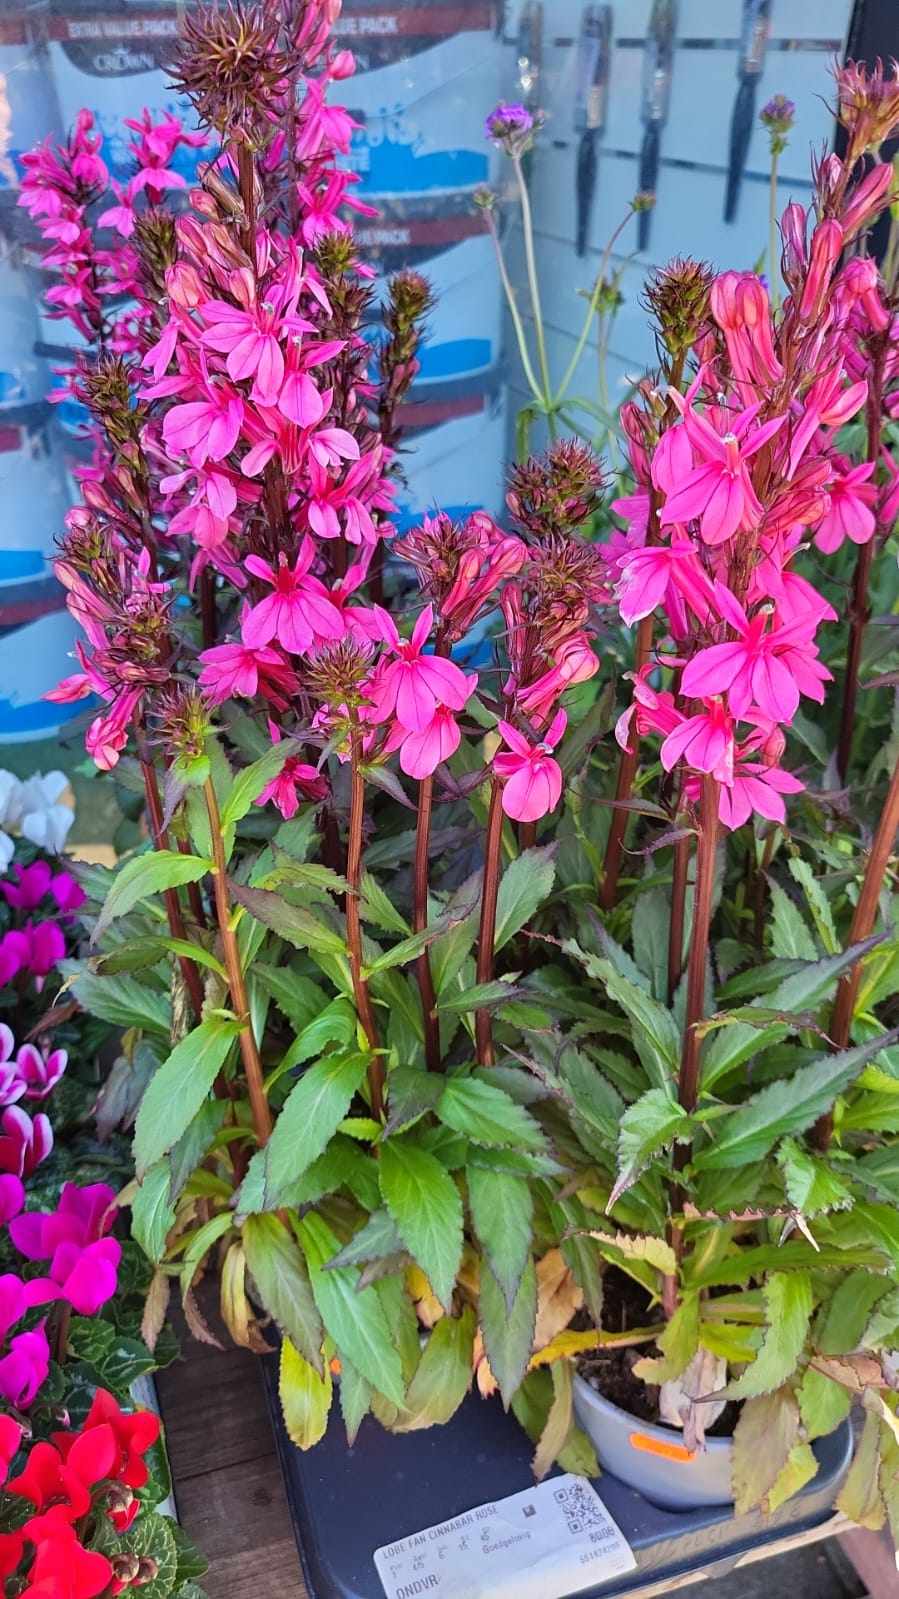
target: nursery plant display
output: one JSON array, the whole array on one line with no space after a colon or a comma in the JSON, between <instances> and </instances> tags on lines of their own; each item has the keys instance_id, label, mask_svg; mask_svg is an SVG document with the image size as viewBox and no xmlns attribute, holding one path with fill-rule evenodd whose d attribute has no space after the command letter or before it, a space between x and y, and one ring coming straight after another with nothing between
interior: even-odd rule
<instances>
[{"instance_id":1,"label":"nursery plant display","mask_svg":"<svg viewBox=\"0 0 899 1599\"><path fill-rule=\"evenodd\" d=\"M105 1082L95 1058L107 1029L59 995L61 962L78 944L77 916L86 896L62 861L23 842L11 845L9 869L0 882L4 909L2 1006L15 1027L0 1023L0 1214L2 1221L0 1396L0 1579L6 1593L54 1599L100 1599L138 1589L159 1599L203 1599L195 1580L206 1565L174 1522L157 1511L171 1491L157 1415L134 1402L132 1386L177 1352L171 1336L144 1306L150 1272L138 1244L121 1241L117 1195L130 1171L128 1141L116 1128L125 1107L115 1094L115 1073ZM73 812L58 802L60 773L32 777L24 784L3 772L7 823L24 825L51 801L56 844L65 839ZM158 1344L155 1357L141 1336L141 1322Z\"/></svg>"},{"instance_id":2,"label":"nursery plant display","mask_svg":"<svg viewBox=\"0 0 899 1599\"><path fill-rule=\"evenodd\" d=\"M890 633L868 622L874 593L891 607L889 557L872 565L895 522L893 285L863 248L869 227L894 198L893 171L875 152L899 121L896 78L847 67L836 84L849 148L816 163L813 207L789 206L781 223L785 296L776 310L759 276L676 261L647 288L663 366L620 412L629 473L616 496L589 442L565 436L510 469L507 527L480 512L458 526L438 511L402 538L391 538L401 416L430 291L412 272L393 281L383 340L372 354L368 273L353 247L349 117L327 98L353 65L329 40L338 5L285 3L195 10L185 19L174 76L222 147L189 194L168 164L182 131L135 121L135 177L112 197L89 117L31 157L22 199L48 239L56 300L93 344L69 381L90 414L92 451L57 566L84 631L79 670L58 692L101 698L86 739L96 763L144 782L152 845L84 883L94 953L62 965L68 993L93 1015L140 1033L132 1230L152 1262L151 1322L177 1280L191 1329L209 1339L192 1290L200 1272L219 1268L223 1317L237 1342L260 1351L281 1331L280 1394L290 1437L304 1449L320 1440L336 1400L352 1441L367 1415L400 1434L450 1420L472 1386L510 1406L535 1442L534 1468L594 1472L605 1441L590 1419L594 1384L620 1411L679 1430L671 1470L702 1460L706 1431L732 1437L721 1498L773 1511L816 1475L815 1441L839 1427L858 1396L868 1419L840 1504L863 1525L896 1524L897 1398L891 1351L899 1324L895 1203L895 936L881 890L895 840L899 779L882 805L883 710L859 725L864 647L879 632L888 681ZM847 539L858 548L847 639L837 602ZM528 112L504 107L490 133L518 144ZM627 679L618 666L625 628L634 629Z\"/></svg>"}]
</instances>

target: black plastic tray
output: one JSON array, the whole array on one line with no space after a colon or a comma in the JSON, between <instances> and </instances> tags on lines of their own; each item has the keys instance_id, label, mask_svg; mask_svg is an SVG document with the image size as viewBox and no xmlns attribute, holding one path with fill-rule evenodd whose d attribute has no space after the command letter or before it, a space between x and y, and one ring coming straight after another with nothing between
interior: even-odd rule
<instances>
[{"instance_id":1,"label":"black plastic tray","mask_svg":"<svg viewBox=\"0 0 899 1599\"><path fill-rule=\"evenodd\" d=\"M325 1436L314 1449L304 1454L289 1441L281 1420L276 1359L262 1360L267 1396L293 1524L310 1599L385 1599L373 1561L373 1551L480 1505L526 1489L534 1482L529 1464L534 1450L513 1417L505 1414L499 1402L469 1397L449 1424L403 1436L389 1434L370 1418L364 1420L354 1447L349 1450L338 1406L334 1406ZM821 1470L808 1488L769 1518L755 1512L736 1518L726 1506L673 1513L658 1508L608 1473L597 1479L598 1492L635 1553L637 1571L579 1593L578 1599L636 1594L646 1585L670 1581L696 1570L708 1575L727 1570L744 1552L820 1526L831 1517L834 1499L852 1456L851 1430L847 1424L814 1446Z\"/></svg>"}]
</instances>

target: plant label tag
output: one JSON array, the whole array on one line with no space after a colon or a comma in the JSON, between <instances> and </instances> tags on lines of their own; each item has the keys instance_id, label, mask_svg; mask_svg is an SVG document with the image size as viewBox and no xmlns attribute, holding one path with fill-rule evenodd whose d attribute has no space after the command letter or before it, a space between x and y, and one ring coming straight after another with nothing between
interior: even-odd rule
<instances>
[{"instance_id":1,"label":"plant label tag","mask_svg":"<svg viewBox=\"0 0 899 1599\"><path fill-rule=\"evenodd\" d=\"M483 1504L457 1517L375 1550L374 1563L388 1599L561 1599L636 1569L633 1551L589 1481L567 1473L496 1502Z\"/></svg>"}]
</instances>

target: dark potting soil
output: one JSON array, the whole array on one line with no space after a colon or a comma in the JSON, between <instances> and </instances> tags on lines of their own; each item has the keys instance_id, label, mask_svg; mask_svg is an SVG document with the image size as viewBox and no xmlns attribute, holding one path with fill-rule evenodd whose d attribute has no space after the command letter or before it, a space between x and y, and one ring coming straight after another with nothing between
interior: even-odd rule
<instances>
[{"instance_id":1,"label":"dark potting soil","mask_svg":"<svg viewBox=\"0 0 899 1599\"><path fill-rule=\"evenodd\" d=\"M657 1352L651 1344L598 1350L579 1357L577 1364L579 1374L606 1399L637 1419L665 1428L675 1434L680 1430L672 1427L659 1416L657 1386L646 1383L634 1374L633 1366L643 1357ZM663 1319L660 1307L651 1308L645 1291L632 1279L613 1266L604 1273L602 1326L605 1331L621 1332L633 1327L645 1327L658 1321L661 1329ZM708 1437L727 1437L732 1435L739 1415L739 1406L731 1401L707 1432Z\"/></svg>"}]
</instances>

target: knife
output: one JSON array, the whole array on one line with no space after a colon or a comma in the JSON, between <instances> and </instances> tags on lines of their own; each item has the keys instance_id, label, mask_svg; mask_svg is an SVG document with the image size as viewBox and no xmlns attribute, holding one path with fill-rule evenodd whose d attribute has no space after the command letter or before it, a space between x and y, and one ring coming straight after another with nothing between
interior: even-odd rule
<instances>
[{"instance_id":1,"label":"knife","mask_svg":"<svg viewBox=\"0 0 899 1599\"><path fill-rule=\"evenodd\" d=\"M677 0L654 0L645 44L641 112L645 130L640 154L638 188L642 192L656 194L660 159L661 131L668 116L677 15ZM638 248L642 251L648 247L652 209L639 212L638 225Z\"/></svg>"},{"instance_id":2,"label":"knife","mask_svg":"<svg viewBox=\"0 0 899 1599\"><path fill-rule=\"evenodd\" d=\"M539 112L540 81L543 59L543 0L525 0L519 13L517 36L517 70L522 102L531 113ZM527 152L521 161L526 180L529 180L533 153Z\"/></svg>"},{"instance_id":3,"label":"knife","mask_svg":"<svg viewBox=\"0 0 899 1599\"><path fill-rule=\"evenodd\" d=\"M744 0L742 29L737 71L739 85L732 112L729 157L724 207L724 221L730 223L735 220L743 174L755 118L755 106L758 82L763 70L770 25L771 0Z\"/></svg>"},{"instance_id":4,"label":"knife","mask_svg":"<svg viewBox=\"0 0 899 1599\"><path fill-rule=\"evenodd\" d=\"M574 114L574 131L581 135L576 158L576 253L579 258L585 256L597 174L597 142L605 126L611 51L612 6L608 4L590 4L585 9L578 43L577 78Z\"/></svg>"}]
</instances>

